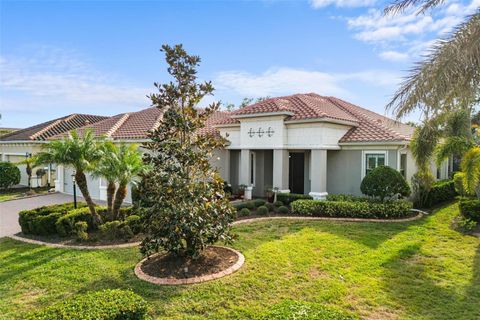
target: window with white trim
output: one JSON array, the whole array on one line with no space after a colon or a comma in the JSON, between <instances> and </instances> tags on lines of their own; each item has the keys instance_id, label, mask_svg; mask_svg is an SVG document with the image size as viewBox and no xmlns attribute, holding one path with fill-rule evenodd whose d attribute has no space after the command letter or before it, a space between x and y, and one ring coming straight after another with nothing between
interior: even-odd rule
<instances>
[{"instance_id":1,"label":"window with white trim","mask_svg":"<svg viewBox=\"0 0 480 320\"><path fill-rule=\"evenodd\" d=\"M400 172L404 178L407 178L406 174L407 166L407 155L406 153L402 153L401 155L400 153Z\"/></svg>"},{"instance_id":2,"label":"window with white trim","mask_svg":"<svg viewBox=\"0 0 480 320\"><path fill-rule=\"evenodd\" d=\"M365 156L365 175L366 175L371 171L379 166L382 166L386 164L386 155L383 153L366 153Z\"/></svg>"}]
</instances>

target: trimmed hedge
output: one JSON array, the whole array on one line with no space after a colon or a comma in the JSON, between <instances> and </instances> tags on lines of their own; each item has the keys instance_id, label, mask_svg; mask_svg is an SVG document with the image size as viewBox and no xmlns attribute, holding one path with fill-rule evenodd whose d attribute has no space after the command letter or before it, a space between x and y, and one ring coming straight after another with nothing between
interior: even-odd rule
<instances>
[{"instance_id":1,"label":"trimmed hedge","mask_svg":"<svg viewBox=\"0 0 480 320\"><path fill-rule=\"evenodd\" d=\"M284 206L280 206L278 209L278 213L283 214L288 214L289 212L289 211L288 207Z\"/></svg>"},{"instance_id":2,"label":"trimmed hedge","mask_svg":"<svg viewBox=\"0 0 480 320\"><path fill-rule=\"evenodd\" d=\"M379 166L367 174L363 179L360 186L362 193L369 196L378 198L383 201L386 199L391 199L397 196L406 197L410 195L411 191L409 186L404 177L400 173L399 171L387 166Z\"/></svg>"},{"instance_id":3,"label":"trimmed hedge","mask_svg":"<svg viewBox=\"0 0 480 320\"><path fill-rule=\"evenodd\" d=\"M353 320L358 318L352 315L342 312L339 310L316 303L299 302L287 300L273 306L269 311L259 319L266 320Z\"/></svg>"},{"instance_id":4,"label":"trimmed hedge","mask_svg":"<svg viewBox=\"0 0 480 320\"><path fill-rule=\"evenodd\" d=\"M30 210L24 210L19 213L19 223L24 234L41 235L51 235L57 233L56 224L57 220L62 216L66 214L74 208L73 203L67 203L65 204L61 204L41 207ZM76 204L81 208L86 206L85 202Z\"/></svg>"},{"instance_id":5,"label":"trimmed hedge","mask_svg":"<svg viewBox=\"0 0 480 320\"><path fill-rule=\"evenodd\" d=\"M459 205L462 216L466 218L480 223L480 199L466 199L461 201L460 201Z\"/></svg>"},{"instance_id":6,"label":"trimmed hedge","mask_svg":"<svg viewBox=\"0 0 480 320\"><path fill-rule=\"evenodd\" d=\"M377 199L361 196L357 196L346 194L328 194L326 198L327 201L331 201L352 202L382 202L378 199Z\"/></svg>"},{"instance_id":7,"label":"trimmed hedge","mask_svg":"<svg viewBox=\"0 0 480 320\"><path fill-rule=\"evenodd\" d=\"M242 216L247 216L251 215L251 210L247 208L243 208L239 210L239 215Z\"/></svg>"},{"instance_id":8,"label":"trimmed hedge","mask_svg":"<svg viewBox=\"0 0 480 320\"><path fill-rule=\"evenodd\" d=\"M19 184L20 182L21 176L20 171L18 167L12 163L8 162L0 162L0 188L4 188L7 189L14 185Z\"/></svg>"},{"instance_id":9,"label":"trimmed hedge","mask_svg":"<svg viewBox=\"0 0 480 320\"><path fill-rule=\"evenodd\" d=\"M287 193L278 193L277 196L277 202L280 201L285 205L287 206L291 204L293 201L300 200L309 200L313 199L311 196L303 194Z\"/></svg>"},{"instance_id":10,"label":"trimmed hedge","mask_svg":"<svg viewBox=\"0 0 480 320\"><path fill-rule=\"evenodd\" d=\"M47 307L42 310L28 314L25 318L27 320L119 320L142 320L153 319L149 316L150 308L147 302L140 296L128 290L113 289L87 293L82 295L77 295Z\"/></svg>"},{"instance_id":11,"label":"trimmed hedge","mask_svg":"<svg viewBox=\"0 0 480 320\"><path fill-rule=\"evenodd\" d=\"M256 214L259 215L267 215L269 213L269 209L265 206L259 206L256 211Z\"/></svg>"},{"instance_id":12,"label":"trimmed hedge","mask_svg":"<svg viewBox=\"0 0 480 320\"><path fill-rule=\"evenodd\" d=\"M63 237L73 235L75 234L75 224L80 221L86 222L88 226L88 230L93 230L93 218L88 207L84 207L71 210L67 213L60 216L55 224L56 228L56 232ZM106 207L97 207L96 210L100 215L104 215L106 211Z\"/></svg>"},{"instance_id":13,"label":"trimmed hedge","mask_svg":"<svg viewBox=\"0 0 480 320\"><path fill-rule=\"evenodd\" d=\"M443 202L450 201L454 200L458 194L455 189L455 184L453 180L444 180L435 182L429 192L427 197L426 204L429 207L439 204Z\"/></svg>"},{"instance_id":14,"label":"trimmed hedge","mask_svg":"<svg viewBox=\"0 0 480 320\"><path fill-rule=\"evenodd\" d=\"M404 200L389 201L384 203L358 202L327 201L317 200L298 200L292 203L292 213L304 216L334 217L363 218L389 219L400 218L404 218L412 215L410 209L412 209L412 203Z\"/></svg>"}]
</instances>

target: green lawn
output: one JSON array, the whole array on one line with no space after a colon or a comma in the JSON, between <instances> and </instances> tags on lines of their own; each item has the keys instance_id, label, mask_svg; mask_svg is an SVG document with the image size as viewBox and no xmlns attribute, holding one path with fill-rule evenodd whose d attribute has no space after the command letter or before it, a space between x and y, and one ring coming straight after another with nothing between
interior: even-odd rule
<instances>
[{"instance_id":1,"label":"green lawn","mask_svg":"<svg viewBox=\"0 0 480 320\"><path fill-rule=\"evenodd\" d=\"M0 240L0 318L10 319L25 312L51 303L73 294L105 288L131 288L152 303L157 316L172 319L247 319L266 311L272 304L288 299L311 301L333 306L369 319L480 319L480 238L464 235L450 229L450 223L459 210L455 203L438 211L433 215L416 222L379 224L374 223L300 222L279 220L236 226L239 239L233 246L243 252L247 261L241 270L232 276L203 284L179 287L159 287L137 280L133 273L133 267L140 257L137 249L86 252L55 249L29 245L6 239Z\"/></svg>"},{"instance_id":2,"label":"green lawn","mask_svg":"<svg viewBox=\"0 0 480 320\"><path fill-rule=\"evenodd\" d=\"M6 190L8 191L2 190L0 193L0 202L17 199L27 196L27 192L30 190L27 188L22 188L20 189ZM44 194L48 193L48 188L44 187L40 188L36 188L32 189L32 195L39 194Z\"/></svg>"}]
</instances>

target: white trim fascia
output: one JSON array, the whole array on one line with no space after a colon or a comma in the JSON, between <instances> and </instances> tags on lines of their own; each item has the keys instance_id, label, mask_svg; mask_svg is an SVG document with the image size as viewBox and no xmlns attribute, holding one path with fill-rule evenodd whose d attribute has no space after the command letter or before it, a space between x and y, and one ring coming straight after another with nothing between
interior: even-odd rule
<instances>
[{"instance_id":1,"label":"white trim fascia","mask_svg":"<svg viewBox=\"0 0 480 320\"><path fill-rule=\"evenodd\" d=\"M231 150L240 150L244 149L255 150L342 150L342 148L338 146L319 146L303 145L300 145L296 146L275 146L271 147L261 146L237 146L227 147L224 149Z\"/></svg>"},{"instance_id":2,"label":"white trim fascia","mask_svg":"<svg viewBox=\"0 0 480 320\"><path fill-rule=\"evenodd\" d=\"M385 156L385 164L387 167L389 163L388 154L388 150L362 150L362 160L361 171L362 169L361 175L361 179L362 181L365 176L366 166L366 155L369 154L384 154Z\"/></svg>"},{"instance_id":3,"label":"white trim fascia","mask_svg":"<svg viewBox=\"0 0 480 320\"><path fill-rule=\"evenodd\" d=\"M31 145L44 144L49 142L51 141L35 140L36 141L28 140L12 140L10 141L0 141L0 145L5 144L7 144L12 145L10 144L16 145L14 144L23 145Z\"/></svg>"},{"instance_id":4,"label":"white trim fascia","mask_svg":"<svg viewBox=\"0 0 480 320\"><path fill-rule=\"evenodd\" d=\"M293 116L294 114L293 112L287 111L279 111L277 112L269 112L259 113L249 114L235 115L231 115L231 118L235 119L254 118L259 117L278 116Z\"/></svg>"},{"instance_id":5,"label":"white trim fascia","mask_svg":"<svg viewBox=\"0 0 480 320\"><path fill-rule=\"evenodd\" d=\"M362 142L339 142L339 145L342 146L364 146L377 145L381 146L386 145L404 145L409 143L409 141L405 140L400 140L396 141L386 141Z\"/></svg>"},{"instance_id":6,"label":"white trim fascia","mask_svg":"<svg viewBox=\"0 0 480 320\"><path fill-rule=\"evenodd\" d=\"M235 127L239 127L242 125L239 123L232 123L230 124L222 124L212 125L213 128L228 128Z\"/></svg>"},{"instance_id":7,"label":"white trim fascia","mask_svg":"<svg viewBox=\"0 0 480 320\"><path fill-rule=\"evenodd\" d=\"M288 120L283 122L286 124L293 124L312 123L326 123L324 122L352 126L358 126L358 122L343 120L336 119L328 117L324 117L320 118L307 119L293 120Z\"/></svg>"},{"instance_id":8,"label":"white trim fascia","mask_svg":"<svg viewBox=\"0 0 480 320\"><path fill-rule=\"evenodd\" d=\"M3 155L7 156L8 155L17 156L21 156L25 157L26 156L26 152L3 152Z\"/></svg>"}]
</instances>

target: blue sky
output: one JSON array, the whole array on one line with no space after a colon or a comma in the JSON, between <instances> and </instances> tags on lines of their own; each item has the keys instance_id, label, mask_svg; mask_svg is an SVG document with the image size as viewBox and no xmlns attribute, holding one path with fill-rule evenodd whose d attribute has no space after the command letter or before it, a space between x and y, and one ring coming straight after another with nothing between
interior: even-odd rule
<instances>
[{"instance_id":1,"label":"blue sky","mask_svg":"<svg viewBox=\"0 0 480 320\"><path fill-rule=\"evenodd\" d=\"M153 82L169 81L160 47L164 43L172 44L183 43L188 52L202 56L199 77L204 80L211 80L216 88L215 96L205 101L218 100L237 103L244 97L274 96L305 92L336 96L383 114L385 105L406 72L431 44L433 40L446 34L468 14L480 5L480 0L448 1L443 7L426 15L416 15L410 11L396 16L384 17L381 12L386 2L371 0L251 1L73 1L58 2L36 1L0 1L0 127L24 127L72 113L87 113L107 115L139 110L150 105L145 95L154 91ZM417 121L418 115L414 114L409 118Z\"/></svg>"}]
</instances>

